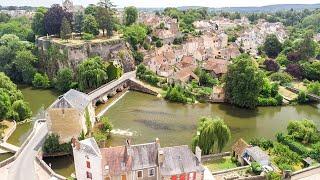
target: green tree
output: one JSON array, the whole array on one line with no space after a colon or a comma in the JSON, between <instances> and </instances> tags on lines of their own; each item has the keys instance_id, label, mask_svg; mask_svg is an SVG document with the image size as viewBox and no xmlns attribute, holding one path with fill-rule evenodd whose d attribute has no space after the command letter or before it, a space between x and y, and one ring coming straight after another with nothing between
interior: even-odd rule
<instances>
[{"instance_id":1,"label":"green tree","mask_svg":"<svg viewBox=\"0 0 320 180\"><path fill-rule=\"evenodd\" d=\"M55 88L60 91L63 92L65 92L71 89L72 84L73 80L73 73L71 69L69 68L63 68L65 69L60 69L57 74L55 82Z\"/></svg>"},{"instance_id":2,"label":"green tree","mask_svg":"<svg viewBox=\"0 0 320 180\"><path fill-rule=\"evenodd\" d=\"M315 80L320 81L320 61L315 62L311 63L308 62L301 64L303 71L304 77L310 80Z\"/></svg>"},{"instance_id":3,"label":"green tree","mask_svg":"<svg viewBox=\"0 0 320 180\"><path fill-rule=\"evenodd\" d=\"M220 153L230 139L231 137L230 129L225 124L223 120L219 118L210 118L204 117L199 120L197 131L197 135L193 137L192 145L193 149L197 146L199 146L202 150L203 155L207 155L213 152L216 143L217 145L217 149Z\"/></svg>"},{"instance_id":4,"label":"green tree","mask_svg":"<svg viewBox=\"0 0 320 180\"><path fill-rule=\"evenodd\" d=\"M50 86L50 82L48 77L47 74L41 75L43 74L38 73L37 72L34 76L32 83L34 87L39 88L49 88Z\"/></svg>"},{"instance_id":5,"label":"green tree","mask_svg":"<svg viewBox=\"0 0 320 180\"><path fill-rule=\"evenodd\" d=\"M98 24L95 18L93 17L95 16L90 15L86 15L83 23L83 32L95 35L95 36L99 35L99 31Z\"/></svg>"},{"instance_id":6,"label":"green tree","mask_svg":"<svg viewBox=\"0 0 320 180\"><path fill-rule=\"evenodd\" d=\"M9 112L11 107L11 103L9 94L4 90L6 89L0 88L0 121L8 117L8 112Z\"/></svg>"},{"instance_id":7,"label":"green tree","mask_svg":"<svg viewBox=\"0 0 320 180\"><path fill-rule=\"evenodd\" d=\"M32 20L32 24L31 25L33 32L37 35L43 36L47 34L46 33L44 22L44 18L45 14L47 11L48 10L44 7L39 7L36 12Z\"/></svg>"},{"instance_id":8,"label":"green tree","mask_svg":"<svg viewBox=\"0 0 320 180\"><path fill-rule=\"evenodd\" d=\"M60 33L60 37L63 39L68 39L70 38L70 34L72 33L70 22L64 17L63 17L61 25Z\"/></svg>"},{"instance_id":9,"label":"green tree","mask_svg":"<svg viewBox=\"0 0 320 180\"><path fill-rule=\"evenodd\" d=\"M15 58L13 62L14 66L15 73L12 75L13 79L26 83L31 84L34 76L34 75L36 72L36 70L33 65L36 63L37 59L32 53L31 51L27 50L21 50L23 51L18 51Z\"/></svg>"},{"instance_id":10,"label":"green tree","mask_svg":"<svg viewBox=\"0 0 320 180\"><path fill-rule=\"evenodd\" d=\"M81 12L77 12L75 15L74 20L75 18L74 23L74 30L76 33L80 33L80 37L82 32L84 21L84 14Z\"/></svg>"},{"instance_id":11,"label":"green tree","mask_svg":"<svg viewBox=\"0 0 320 180\"><path fill-rule=\"evenodd\" d=\"M258 103L258 98L260 93L262 89L263 81L263 74L259 71L258 66L254 60L247 55L242 55L235 59L234 63L228 66L228 71L225 77L225 82L226 82L225 86L226 96L231 103L240 107L249 108L255 108Z\"/></svg>"},{"instance_id":12,"label":"green tree","mask_svg":"<svg viewBox=\"0 0 320 180\"><path fill-rule=\"evenodd\" d=\"M108 80L110 81L118 78L121 77L122 73L123 73L121 67L118 67L112 63L111 62L107 68L107 72Z\"/></svg>"},{"instance_id":13,"label":"green tree","mask_svg":"<svg viewBox=\"0 0 320 180\"><path fill-rule=\"evenodd\" d=\"M272 35L268 35L265 40L263 47L263 49L268 56L268 57L275 58L276 58L281 51L282 50L282 46L281 42L280 42L275 34L270 34Z\"/></svg>"},{"instance_id":14,"label":"green tree","mask_svg":"<svg viewBox=\"0 0 320 180\"><path fill-rule=\"evenodd\" d=\"M27 103L22 100L19 100L15 101L12 105L12 110L17 113L18 116L16 117L15 118L16 121L21 121L31 117L32 115L32 113L28 103Z\"/></svg>"},{"instance_id":15,"label":"green tree","mask_svg":"<svg viewBox=\"0 0 320 180\"><path fill-rule=\"evenodd\" d=\"M11 17L10 15L2 12L0 12L0 23L5 23L9 21Z\"/></svg>"},{"instance_id":16,"label":"green tree","mask_svg":"<svg viewBox=\"0 0 320 180\"><path fill-rule=\"evenodd\" d=\"M102 60L100 57L93 57L95 58L90 58L82 62L77 68L77 72L79 88L82 91L90 89L96 88L107 82L108 78L106 71L107 66L106 65Z\"/></svg>"},{"instance_id":17,"label":"green tree","mask_svg":"<svg viewBox=\"0 0 320 180\"><path fill-rule=\"evenodd\" d=\"M300 60L307 60L310 58L314 57L316 52L317 44L313 39L313 33L309 31L308 31L306 32L305 32L302 38L303 39L298 39L294 41L293 45L293 49L295 53L299 56Z\"/></svg>"},{"instance_id":18,"label":"green tree","mask_svg":"<svg viewBox=\"0 0 320 180\"><path fill-rule=\"evenodd\" d=\"M128 6L130 7L126 7L125 10L125 23L128 27L129 26L135 23L138 17L138 12L137 8L133 6Z\"/></svg>"},{"instance_id":19,"label":"green tree","mask_svg":"<svg viewBox=\"0 0 320 180\"><path fill-rule=\"evenodd\" d=\"M131 45L134 49L137 49L137 45L139 44L143 44L144 41L147 35L147 30L144 25L134 24L130 26L125 28L124 32L124 36L125 38Z\"/></svg>"}]
</instances>

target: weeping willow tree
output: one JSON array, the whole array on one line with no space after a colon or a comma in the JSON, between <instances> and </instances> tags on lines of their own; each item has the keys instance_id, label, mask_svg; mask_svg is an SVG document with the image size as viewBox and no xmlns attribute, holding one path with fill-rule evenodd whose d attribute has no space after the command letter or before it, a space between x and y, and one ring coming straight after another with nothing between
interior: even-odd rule
<instances>
[{"instance_id":1,"label":"weeping willow tree","mask_svg":"<svg viewBox=\"0 0 320 180\"><path fill-rule=\"evenodd\" d=\"M90 58L86 60L79 65L77 70L78 78L79 89L82 91L88 90L90 89L94 89L106 83L108 79L107 70L107 65L102 61L101 57L93 57L95 58Z\"/></svg>"},{"instance_id":2,"label":"weeping willow tree","mask_svg":"<svg viewBox=\"0 0 320 180\"><path fill-rule=\"evenodd\" d=\"M216 145L218 152L221 152L229 140L231 136L230 130L227 125L225 125L223 120L219 118L212 118L204 117L199 120L199 122L197 130L197 134L193 137L192 142L192 147L194 150L196 146L198 146L202 149L202 153L205 155L212 153L216 143Z\"/></svg>"}]
</instances>

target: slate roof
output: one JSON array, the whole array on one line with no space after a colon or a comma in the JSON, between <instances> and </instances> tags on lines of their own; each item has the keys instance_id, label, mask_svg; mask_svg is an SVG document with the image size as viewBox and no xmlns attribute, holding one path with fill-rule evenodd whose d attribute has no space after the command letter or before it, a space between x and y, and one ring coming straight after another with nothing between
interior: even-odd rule
<instances>
[{"instance_id":1,"label":"slate roof","mask_svg":"<svg viewBox=\"0 0 320 180\"><path fill-rule=\"evenodd\" d=\"M131 157L127 155L127 150L125 146L120 146L116 147L104 148L100 149L102 156L102 165L103 171L105 171L107 166L108 166L109 170L109 174L112 176L118 176L126 172L131 170L132 160L132 158Z\"/></svg>"},{"instance_id":2,"label":"slate roof","mask_svg":"<svg viewBox=\"0 0 320 180\"><path fill-rule=\"evenodd\" d=\"M63 95L58 98L51 106L51 108L75 108L79 110L81 112L83 112L87 106L89 104L90 100L87 94L83 93L73 89L71 89Z\"/></svg>"},{"instance_id":3,"label":"slate roof","mask_svg":"<svg viewBox=\"0 0 320 180\"><path fill-rule=\"evenodd\" d=\"M97 156L101 156L101 153L99 148L95 140L93 139L95 138L90 138L80 141L80 150L92 155Z\"/></svg>"},{"instance_id":4,"label":"slate roof","mask_svg":"<svg viewBox=\"0 0 320 180\"><path fill-rule=\"evenodd\" d=\"M247 154L248 155L252 157L255 161L259 163L263 166L264 165L269 165L270 163L269 159L270 159L268 155L259 147L257 146L253 146L255 147L250 147L245 149L244 156Z\"/></svg>"},{"instance_id":5,"label":"slate roof","mask_svg":"<svg viewBox=\"0 0 320 180\"><path fill-rule=\"evenodd\" d=\"M196 172L202 172L205 170L204 169L197 158L196 157L192 152L187 145L183 145L181 146L167 147L161 148L158 150L163 151L164 161L159 166L160 172L162 176L167 176L178 175L183 173Z\"/></svg>"},{"instance_id":6,"label":"slate roof","mask_svg":"<svg viewBox=\"0 0 320 180\"><path fill-rule=\"evenodd\" d=\"M131 145L128 149L128 153L132 158L132 170L136 170L141 169L153 167L157 166L158 144L155 142L152 143L150 143L135 145Z\"/></svg>"}]
</instances>

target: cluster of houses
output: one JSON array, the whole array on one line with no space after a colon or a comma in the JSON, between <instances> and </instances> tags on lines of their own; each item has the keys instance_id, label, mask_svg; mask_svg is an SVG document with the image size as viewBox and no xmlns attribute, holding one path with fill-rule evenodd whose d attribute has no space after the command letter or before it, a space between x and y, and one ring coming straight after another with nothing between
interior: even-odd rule
<instances>
[{"instance_id":1,"label":"cluster of houses","mask_svg":"<svg viewBox=\"0 0 320 180\"><path fill-rule=\"evenodd\" d=\"M161 179L166 180L194 180L213 179L212 175L209 172L209 177L205 177L205 169L201 163L201 151L198 147L195 155L186 145L169 147L161 147L159 139L156 139L154 142L143 144L132 145L128 139L125 144L126 145L106 148L99 148L96 142L92 137L81 141L74 139L72 140L73 152L75 166L76 178L79 180L85 180L89 179L98 180L128 180L126 179L134 180L136 179L153 180Z\"/></svg>"},{"instance_id":2,"label":"cluster of houses","mask_svg":"<svg viewBox=\"0 0 320 180\"><path fill-rule=\"evenodd\" d=\"M224 33L217 34L208 32L198 37L193 37L188 39L187 41L180 45L165 45L152 51L148 51L145 55L144 62L148 67L148 68L154 72L158 75L163 77L168 78L168 81L173 81L182 83L186 83L191 79L198 79L194 76L193 71L199 66L208 71L214 76L218 77L225 73L230 59L234 58L240 55L239 47L234 43L228 43L228 36Z\"/></svg>"},{"instance_id":3,"label":"cluster of houses","mask_svg":"<svg viewBox=\"0 0 320 180\"><path fill-rule=\"evenodd\" d=\"M216 18L208 20L203 20L195 21L193 24L197 31L202 32L223 31L227 30L228 29L234 28L238 26L247 26L251 23L250 22L246 17L243 17L240 19L231 20L227 18L221 17L216 17Z\"/></svg>"},{"instance_id":4,"label":"cluster of houses","mask_svg":"<svg viewBox=\"0 0 320 180\"><path fill-rule=\"evenodd\" d=\"M247 29L238 37L236 41L237 45L241 47L244 51L249 53L254 56L258 55L258 47L262 45L264 42L267 35L274 34L276 35L279 41L283 43L287 37L287 33L283 24L279 22L274 23L270 23L263 20L259 20L257 24L252 27Z\"/></svg>"}]
</instances>

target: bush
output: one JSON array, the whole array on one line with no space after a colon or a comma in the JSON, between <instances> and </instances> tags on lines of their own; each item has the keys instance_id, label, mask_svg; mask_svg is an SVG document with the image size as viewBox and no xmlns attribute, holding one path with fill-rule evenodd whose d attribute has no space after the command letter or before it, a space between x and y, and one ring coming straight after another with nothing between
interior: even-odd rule
<instances>
[{"instance_id":1,"label":"bush","mask_svg":"<svg viewBox=\"0 0 320 180\"><path fill-rule=\"evenodd\" d=\"M254 146L258 146L264 149L265 150L267 150L273 148L273 142L271 140L267 140L263 138L254 138L250 140L249 143Z\"/></svg>"},{"instance_id":2,"label":"bush","mask_svg":"<svg viewBox=\"0 0 320 180\"><path fill-rule=\"evenodd\" d=\"M288 57L284 54L280 54L276 59L276 62L282 66L286 66L291 62L286 58Z\"/></svg>"},{"instance_id":3,"label":"bush","mask_svg":"<svg viewBox=\"0 0 320 180\"><path fill-rule=\"evenodd\" d=\"M43 152L46 153L59 153L61 152L66 153L70 153L72 150L71 144L70 143L66 143L60 144L59 141L60 136L56 134L50 134L46 139L42 148Z\"/></svg>"},{"instance_id":4,"label":"bush","mask_svg":"<svg viewBox=\"0 0 320 180\"><path fill-rule=\"evenodd\" d=\"M54 85L56 89L62 92L65 92L72 88L73 78L73 73L71 69L67 68L63 69L60 69L57 74Z\"/></svg>"},{"instance_id":5,"label":"bush","mask_svg":"<svg viewBox=\"0 0 320 180\"><path fill-rule=\"evenodd\" d=\"M282 178L283 177L279 174L275 172L271 171L267 173L267 180L281 180Z\"/></svg>"},{"instance_id":6,"label":"bush","mask_svg":"<svg viewBox=\"0 0 320 180\"><path fill-rule=\"evenodd\" d=\"M250 166L251 169L254 174L259 175L260 175L262 171L262 167L259 163L255 162L252 162Z\"/></svg>"},{"instance_id":7,"label":"bush","mask_svg":"<svg viewBox=\"0 0 320 180\"><path fill-rule=\"evenodd\" d=\"M46 74L42 75L40 73L36 73L34 76L32 83L34 87L39 88L49 88L50 86L50 82L48 76Z\"/></svg>"},{"instance_id":8,"label":"bush","mask_svg":"<svg viewBox=\"0 0 320 180\"><path fill-rule=\"evenodd\" d=\"M308 94L309 93L313 94L319 96L320 96L320 82L312 82L314 83L310 83L307 87Z\"/></svg>"},{"instance_id":9,"label":"bush","mask_svg":"<svg viewBox=\"0 0 320 180\"><path fill-rule=\"evenodd\" d=\"M188 99L188 95L186 95L191 93L189 92L187 92L185 88L184 90L181 86L176 85L173 87L169 87L166 94L164 98L170 101L174 102L185 103L190 102L190 99ZM192 102L194 101L192 100L191 100Z\"/></svg>"},{"instance_id":10,"label":"bush","mask_svg":"<svg viewBox=\"0 0 320 180\"><path fill-rule=\"evenodd\" d=\"M304 75L304 77L310 80L320 80L320 62L315 62L311 63L307 62L308 63L303 63L302 66L303 71Z\"/></svg>"},{"instance_id":11,"label":"bush","mask_svg":"<svg viewBox=\"0 0 320 180\"><path fill-rule=\"evenodd\" d=\"M267 98L262 97L258 97L258 105L261 106L276 106L278 105L278 101L274 98L271 97Z\"/></svg>"},{"instance_id":12,"label":"bush","mask_svg":"<svg viewBox=\"0 0 320 180\"><path fill-rule=\"evenodd\" d=\"M290 149L291 150L295 152L304 157L307 157L309 153L309 150L304 146L297 142L296 142L293 140L288 136L284 136L283 134L279 133L277 136L277 141L283 144L288 146Z\"/></svg>"},{"instance_id":13,"label":"bush","mask_svg":"<svg viewBox=\"0 0 320 180\"><path fill-rule=\"evenodd\" d=\"M293 79L291 75L287 73L277 72L275 74L274 72L271 76L270 74L270 79L273 81L279 81L281 85L289 83L293 81Z\"/></svg>"},{"instance_id":14,"label":"bush","mask_svg":"<svg viewBox=\"0 0 320 180\"><path fill-rule=\"evenodd\" d=\"M173 43L174 45L178 45L182 44L183 40L183 38L182 37L178 37L174 39Z\"/></svg>"},{"instance_id":15,"label":"bush","mask_svg":"<svg viewBox=\"0 0 320 180\"><path fill-rule=\"evenodd\" d=\"M163 46L163 44L161 40L159 39L158 39L155 44L157 48L158 47L159 48Z\"/></svg>"},{"instance_id":16,"label":"bush","mask_svg":"<svg viewBox=\"0 0 320 180\"><path fill-rule=\"evenodd\" d=\"M142 64L140 64L137 69L137 77L142 80L154 86L158 86L159 81L160 83L160 78L153 72L149 70Z\"/></svg>"},{"instance_id":17,"label":"bush","mask_svg":"<svg viewBox=\"0 0 320 180\"><path fill-rule=\"evenodd\" d=\"M275 72L279 71L280 67L278 63L276 61L269 59L270 60L265 60L263 64L266 66L266 70L270 71L274 71Z\"/></svg>"},{"instance_id":18,"label":"bush","mask_svg":"<svg viewBox=\"0 0 320 180\"><path fill-rule=\"evenodd\" d=\"M135 60L135 63L138 64L139 64L143 61L144 57L143 53L137 51L133 51L133 56Z\"/></svg>"},{"instance_id":19,"label":"bush","mask_svg":"<svg viewBox=\"0 0 320 180\"><path fill-rule=\"evenodd\" d=\"M305 91L300 91L297 98L297 102L301 104L307 103L309 101L307 95Z\"/></svg>"},{"instance_id":20,"label":"bush","mask_svg":"<svg viewBox=\"0 0 320 180\"><path fill-rule=\"evenodd\" d=\"M92 40L93 38L94 40L94 35L89 33L85 33L82 35L82 39L88 41Z\"/></svg>"},{"instance_id":21,"label":"bush","mask_svg":"<svg viewBox=\"0 0 320 180\"><path fill-rule=\"evenodd\" d=\"M32 115L31 109L30 108L28 104L29 103L27 103L22 100L18 100L16 101L12 104L12 108L14 112L13 115L14 116L13 119L15 119L17 121L22 121L26 119L31 117Z\"/></svg>"},{"instance_id":22,"label":"bush","mask_svg":"<svg viewBox=\"0 0 320 180\"><path fill-rule=\"evenodd\" d=\"M298 64L289 64L286 68L286 70L285 71L294 77L298 79L302 79L303 75L302 69L300 65Z\"/></svg>"}]
</instances>

